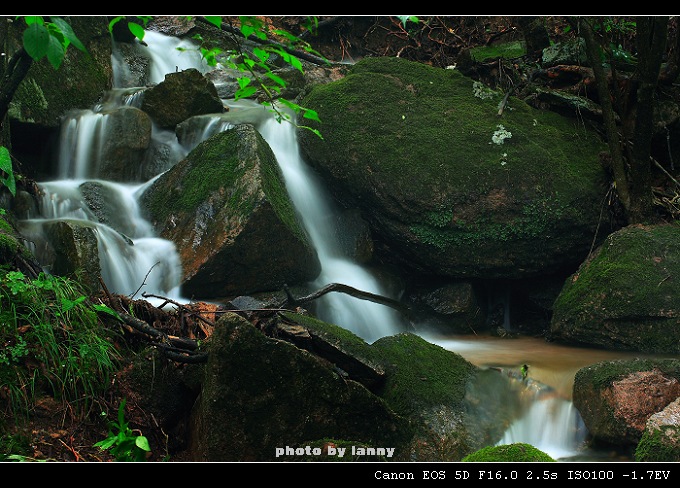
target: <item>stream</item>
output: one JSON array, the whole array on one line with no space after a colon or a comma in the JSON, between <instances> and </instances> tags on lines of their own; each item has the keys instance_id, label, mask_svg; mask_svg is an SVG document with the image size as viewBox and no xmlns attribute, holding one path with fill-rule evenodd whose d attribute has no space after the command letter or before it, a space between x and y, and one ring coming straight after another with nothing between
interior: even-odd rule
<instances>
[{"instance_id":1,"label":"stream","mask_svg":"<svg viewBox=\"0 0 680 488\"><path fill-rule=\"evenodd\" d=\"M180 299L181 264L173 244L155 235L150 224L140 216L137 199L151 181L112 182L98 168L99 151L106 136L106 111L103 106L71 114L64 119L60 149L55 166L55 180L38 183L46 193L39 213L22 221L22 232L35 243L34 251L40 259L45 224L66 219L96 228L103 279L111 292L131 294L142 290L152 294ZM532 337L508 339L486 336L445 336L422 333L424 339L459 354L480 367L519 371L523 364L528 366L527 377L549 388L554 394L532 396L525 416L512 425L500 443L527 442L561 461L580 460L614 461L626 459L612 453L591 451L585 447L586 433L578 412L570 400L575 372L580 368L603 360L636 357L640 355L560 346ZM300 156L293 125L263 115L264 108L253 103L225 100L233 116L243 115L243 122L252 121L272 148L281 167L291 199L298 210L320 258L322 272L312 285L316 289L333 282L343 283L362 290L394 298L399 298L368 270L343 256L333 238L332 224L337 211L322 183L307 166ZM404 331L404 326L394 310L375 303L331 292L317 308L319 317L347 328L370 343L382 337ZM180 40L150 32L145 39L147 47L138 46L153 60L153 83L161 82L166 71L194 67L206 71L199 58L177 52ZM197 144L216 131L228 129L231 125L218 123L221 117L206 117L202 131L192 136L192 147L180 147L173 132L154 130L152 137L172 148L175 164ZM140 88L122 86L127 66L114 50L114 56L115 104L138 105ZM106 197L108 221L104 222L87 206L83 186L96 185Z\"/></svg>"}]
</instances>

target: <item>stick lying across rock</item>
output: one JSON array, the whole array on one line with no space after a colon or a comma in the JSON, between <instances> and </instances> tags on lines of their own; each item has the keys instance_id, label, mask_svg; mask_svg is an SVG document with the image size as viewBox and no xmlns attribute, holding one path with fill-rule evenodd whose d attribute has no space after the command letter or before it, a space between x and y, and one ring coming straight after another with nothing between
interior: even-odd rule
<instances>
[{"instance_id":1,"label":"stick lying across rock","mask_svg":"<svg viewBox=\"0 0 680 488\"><path fill-rule=\"evenodd\" d=\"M344 284L336 283L331 283L316 291L303 297L295 298L292 294L287 285L283 286L288 300L281 305L283 307L290 306L288 307L302 306L330 292L341 292L360 299L370 301L390 307L396 310L402 314L407 318L411 318L411 309L406 305L396 300L380 295L360 290Z\"/></svg>"}]
</instances>

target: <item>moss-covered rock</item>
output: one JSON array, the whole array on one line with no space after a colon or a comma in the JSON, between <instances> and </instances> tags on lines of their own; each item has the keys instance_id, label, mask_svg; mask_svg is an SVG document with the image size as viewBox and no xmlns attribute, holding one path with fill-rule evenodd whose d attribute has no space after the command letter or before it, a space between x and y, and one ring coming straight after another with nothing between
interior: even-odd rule
<instances>
[{"instance_id":1,"label":"moss-covered rock","mask_svg":"<svg viewBox=\"0 0 680 488\"><path fill-rule=\"evenodd\" d=\"M662 411L651 416L647 422L645 430L635 450L634 456L636 462L680 462L680 398L671 403Z\"/></svg>"},{"instance_id":2,"label":"moss-covered rock","mask_svg":"<svg viewBox=\"0 0 680 488\"><path fill-rule=\"evenodd\" d=\"M516 408L518 391L508 377L490 369L481 370L456 353L430 343L415 334L405 333L383 338L370 344L344 328L302 314L285 312L272 335L292 343L319 358L347 381L361 383L373 394L382 399L391 411L409 422L402 434L412 436L401 440L408 444L402 446L391 460L459 461L462 457L475 450L498 441L511 421L519 414ZM355 436L334 437L357 444L362 438ZM372 460L365 457L358 460Z\"/></svg>"},{"instance_id":3,"label":"moss-covered rock","mask_svg":"<svg viewBox=\"0 0 680 488\"><path fill-rule=\"evenodd\" d=\"M386 375L385 385L379 393L397 413L412 419L416 430L412 460L423 460L457 461L471 452L500 439L506 426L505 416L514 414L508 395L513 396L512 386L506 377L487 370L481 370L458 354L433 344L414 334L404 333L379 339L371 345L381 355Z\"/></svg>"},{"instance_id":4,"label":"moss-covered rock","mask_svg":"<svg viewBox=\"0 0 680 488\"><path fill-rule=\"evenodd\" d=\"M101 98L105 91L111 88L113 80L111 57L112 50L107 18L103 16L74 16L65 18L88 51L83 53L71 44L58 71L59 76L55 76L56 71L46 58L32 64L28 74L21 84L10 106L10 117L17 120L52 127L59 127L62 116L68 111L74 109L89 109ZM15 46L19 45L23 31L27 27L21 19L15 23L13 30Z\"/></svg>"},{"instance_id":5,"label":"moss-covered rock","mask_svg":"<svg viewBox=\"0 0 680 488\"><path fill-rule=\"evenodd\" d=\"M652 353L670 353L677 354L680 350L680 305L676 275L680 275L680 255L677 251L677 243L680 238L680 225L674 224L651 226L630 226L610 235L591 257L568 279L554 304L549 336L554 340L595 346L609 349L628 350Z\"/></svg>"},{"instance_id":6,"label":"moss-covered rock","mask_svg":"<svg viewBox=\"0 0 680 488\"><path fill-rule=\"evenodd\" d=\"M595 443L618 446L620 448L633 447L640 441L648 419L665 408L680 395L680 361L673 359L636 359L626 360L604 361L579 369L575 375L572 395L575 408L579 411L591 438Z\"/></svg>"},{"instance_id":7,"label":"moss-covered rock","mask_svg":"<svg viewBox=\"0 0 680 488\"><path fill-rule=\"evenodd\" d=\"M289 461L288 456L277 456L277 448L310 446L314 442L326 438L353 440L355 444L376 447L393 447L402 460L412 434L408 420L395 413L384 400L371 393L359 383L344 378L325 361L287 342L267 337L244 319L235 314L225 314L218 321L213 334L205 344L209 353L200 397L192 417L191 451L194 461Z\"/></svg>"},{"instance_id":8,"label":"moss-covered rock","mask_svg":"<svg viewBox=\"0 0 680 488\"><path fill-rule=\"evenodd\" d=\"M522 443L514 443L514 444L486 447L469 455L462 459L463 462L555 462L557 461L544 452L528 444Z\"/></svg>"},{"instance_id":9,"label":"moss-covered rock","mask_svg":"<svg viewBox=\"0 0 680 488\"><path fill-rule=\"evenodd\" d=\"M596 134L571 119L529 107L526 103L511 97L500 118L498 114L503 93L495 92L453 70L440 69L398 58L366 58L353 66L349 74L340 80L314 87L300 104L318 111L322 124L309 123L323 134L323 140L303 129L298 134L304 158L330 181L329 187L346 207L360 207L378 242L388 243L382 250L382 256L422 270L453 277L516 278L548 273L566 266L576 267L585 257L596 233L601 200L605 192L604 172L599 163L599 153L606 149Z\"/></svg>"},{"instance_id":10,"label":"moss-covered rock","mask_svg":"<svg viewBox=\"0 0 680 488\"><path fill-rule=\"evenodd\" d=\"M144 112L148 113L160 128L173 130L177 124L192 116L210 113L220 113L224 111L224 107L218 95L214 84L205 77L197 69L191 68L180 72L166 74L164 81L145 91L141 108Z\"/></svg>"},{"instance_id":11,"label":"moss-covered rock","mask_svg":"<svg viewBox=\"0 0 680 488\"><path fill-rule=\"evenodd\" d=\"M184 294L205 298L220 297L281 289L284 284L296 284L311 280L318 274L320 267L315 251L309 245L287 193L281 172L271 148L253 126L244 124L214 135L197 146L187 157L157 179L140 197L140 205L161 236L175 243L181 258L184 276L182 286Z\"/></svg>"}]
</instances>

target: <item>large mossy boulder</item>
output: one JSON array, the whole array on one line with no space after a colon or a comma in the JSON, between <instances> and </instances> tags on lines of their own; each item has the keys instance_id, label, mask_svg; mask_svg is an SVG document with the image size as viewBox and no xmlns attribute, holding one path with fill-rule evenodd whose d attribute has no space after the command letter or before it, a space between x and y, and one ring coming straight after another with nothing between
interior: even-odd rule
<instances>
[{"instance_id":1,"label":"large mossy boulder","mask_svg":"<svg viewBox=\"0 0 680 488\"><path fill-rule=\"evenodd\" d=\"M607 149L595 134L577 121L532 108L513 96L498 114L504 94L490 90L455 70L436 68L398 58L366 58L354 65L347 76L337 81L315 86L300 104L317 111L322 123L304 122L321 132L323 140L305 128L298 131L302 154L312 166L325 177L337 199L347 208L358 207L370 225L381 257L424 272L459 278L523 278L577 266L586 256L596 234L601 202L606 191L604 171L599 162L599 153Z\"/></svg>"},{"instance_id":2,"label":"large mossy boulder","mask_svg":"<svg viewBox=\"0 0 680 488\"><path fill-rule=\"evenodd\" d=\"M514 383L496 371L481 369L469 362L459 354L431 343L414 334L403 333L378 339L371 346L382 358L385 375L385 385L379 393L396 413L411 419L416 429L410 460L458 461L472 452L500 440L506 428L518 414L515 408L517 393Z\"/></svg>"},{"instance_id":3,"label":"large mossy boulder","mask_svg":"<svg viewBox=\"0 0 680 488\"><path fill-rule=\"evenodd\" d=\"M303 448L318 440L329 438L350 440L357 444L395 448L401 457L412 435L408 420L395 413L384 400L373 394L360 383L347 379L326 361L285 341L269 338L250 323L236 314L228 313L220 317L207 345L209 354L200 396L192 414L190 448L192 461L290 461L290 456L277 457L277 448Z\"/></svg>"},{"instance_id":4,"label":"large mossy boulder","mask_svg":"<svg viewBox=\"0 0 680 488\"><path fill-rule=\"evenodd\" d=\"M680 276L680 254L676 251L680 235L680 224L663 224L652 226L629 226L609 235L605 241L566 282L554 304L549 335L555 341L600 347L612 350L627 350L651 353L669 353L676 354L680 352L680 306L677 276Z\"/></svg>"},{"instance_id":5,"label":"large mossy boulder","mask_svg":"<svg viewBox=\"0 0 680 488\"><path fill-rule=\"evenodd\" d=\"M253 126L243 124L215 135L202 142L184 159L153 182L140 198L140 205L160 236L175 243L183 267L182 291L185 295L200 298L226 297L282 289L284 284L293 285L309 281L317 276L320 266L316 253L309 245L287 193L281 172L272 150Z\"/></svg>"}]
</instances>

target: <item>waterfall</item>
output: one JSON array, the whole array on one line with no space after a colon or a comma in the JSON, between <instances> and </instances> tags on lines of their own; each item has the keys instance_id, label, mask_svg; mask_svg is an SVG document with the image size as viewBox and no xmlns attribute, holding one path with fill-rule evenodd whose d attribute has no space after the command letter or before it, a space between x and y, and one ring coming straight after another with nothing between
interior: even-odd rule
<instances>
[{"instance_id":1,"label":"waterfall","mask_svg":"<svg viewBox=\"0 0 680 488\"><path fill-rule=\"evenodd\" d=\"M339 232L336 228L339 213L324 188L323 184L305 163L300 154L294 126L288 123L281 123L270 117L258 129L272 149L283 172L287 190L298 212L319 257L322 271L313 284L317 289L331 283L341 283L368 292L389 297L388 293L368 270L344 256L338 244L337 236ZM368 342L372 342L382 337L395 334L403 330L396 312L388 307L372 302L355 298L348 295L332 292L322 297L316 307L316 313L321 319L347 328Z\"/></svg>"},{"instance_id":2,"label":"waterfall","mask_svg":"<svg viewBox=\"0 0 680 488\"><path fill-rule=\"evenodd\" d=\"M325 188L323 183L301 157L294 124L279 122L269 110L253 101L245 100L224 100L231 110L227 113L194 117L191 132L183 134L183 140L191 142L187 146L193 147L210 136L240 123L253 123L272 150L283 173L286 189L319 258L321 269L319 276L309 285L317 290L331 283L340 283L364 291L394 299L378 279L365 268L345 256L339 246L337 236L344 231L338 228L339 212ZM346 328L368 342L403 331L404 327L397 312L386 306L340 293L331 292L315 301L315 315L323 320Z\"/></svg>"}]
</instances>

